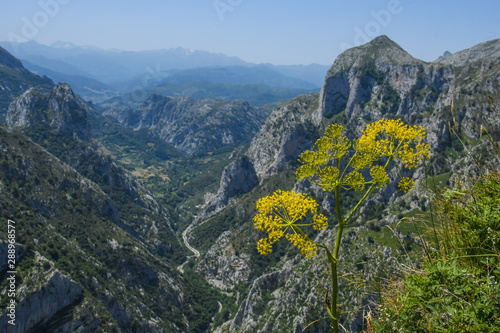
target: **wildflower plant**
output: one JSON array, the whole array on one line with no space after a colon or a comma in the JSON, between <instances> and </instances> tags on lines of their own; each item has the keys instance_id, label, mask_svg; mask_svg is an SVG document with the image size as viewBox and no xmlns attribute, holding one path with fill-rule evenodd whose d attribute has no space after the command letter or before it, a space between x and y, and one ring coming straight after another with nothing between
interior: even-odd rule
<instances>
[{"instance_id":1,"label":"wildflower plant","mask_svg":"<svg viewBox=\"0 0 500 333\"><path fill-rule=\"evenodd\" d=\"M333 251L325 244L313 242L302 228L311 226L316 230L324 230L328 225L327 218L318 212L318 204L311 198L304 194L278 190L272 195L257 200L257 214L254 219L255 228L266 232L269 236L259 240L257 247L259 252L264 255L272 252L272 244L284 236L307 257L315 256L319 249L324 249L330 268L332 283L332 298L325 297L325 302L334 332L339 332L338 323L337 294L338 289L337 276L337 266L342 235L345 226L354 222L359 215L354 215L373 190L387 187L390 181L388 170L395 167L400 178L399 189L407 193L415 186L413 179L401 176L400 168L412 169L418 166L422 160L430 156L430 146L424 142L425 129L419 126L407 126L400 120L382 119L367 126L358 140L350 141L344 134L344 127L335 123L327 128L324 136L317 140L312 150L303 152L300 156L301 165L296 172L297 180L306 179L328 192L334 193L336 206L335 214L338 222L337 235ZM342 210L340 202L340 188L365 193L352 210L346 214ZM312 222L306 223L302 222L308 214L312 216Z\"/></svg>"}]
</instances>

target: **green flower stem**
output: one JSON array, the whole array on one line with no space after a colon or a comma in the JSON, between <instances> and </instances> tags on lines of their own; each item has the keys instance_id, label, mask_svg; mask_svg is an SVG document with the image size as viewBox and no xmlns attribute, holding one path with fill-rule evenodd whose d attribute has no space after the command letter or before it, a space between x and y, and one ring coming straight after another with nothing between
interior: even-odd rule
<instances>
[{"instance_id":1,"label":"green flower stem","mask_svg":"<svg viewBox=\"0 0 500 333\"><path fill-rule=\"evenodd\" d=\"M375 187L376 183L372 183L372 184L369 188L365 193L363 197L361 198L357 204L351 211L345 220L345 221L349 221L349 220L354 214L361 205L366 199L373 189ZM384 171L388 166L393 157L391 155L384 166ZM336 194L336 202L337 208L338 206L337 213L338 217L340 217L339 212L339 201ZM352 223L353 221L349 222Z\"/></svg>"},{"instance_id":2,"label":"green flower stem","mask_svg":"<svg viewBox=\"0 0 500 333\"><path fill-rule=\"evenodd\" d=\"M344 225L344 221L342 217L340 206L340 187L338 184L335 189L336 213L337 211L338 225L337 236L333 255L330 261L332 278L332 286L331 309L331 313L332 325L335 333L339 333L338 322L338 311L337 307L338 287L338 275L337 270L338 256Z\"/></svg>"},{"instance_id":3,"label":"green flower stem","mask_svg":"<svg viewBox=\"0 0 500 333\"><path fill-rule=\"evenodd\" d=\"M332 289L332 298L330 299L330 303L326 303L328 313L332 323L332 327L335 333L339 333L338 326L338 313L336 305L336 301L334 301L333 295L336 291L337 281L337 262L332 255L327 246L320 244L316 244L321 248L325 249L327 257L328 263L329 261L331 267ZM327 300L325 297L325 303Z\"/></svg>"},{"instance_id":4,"label":"green flower stem","mask_svg":"<svg viewBox=\"0 0 500 333\"><path fill-rule=\"evenodd\" d=\"M332 285L332 289L331 306L330 304L332 325L335 333L339 333L338 322L338 311L337 307L338 289L338 277L337 266L342 235L346 223L354 214L375 187L376 183L373 183L349 214L346 219L343 219L340 207L340 185L337 185L335 189L335 197L338 226L337 235L333 255L331 255L326 247L328 259L331 265ZM389 157L384 167L385 170L393 157Z\"/></svg>"}]
</instances>

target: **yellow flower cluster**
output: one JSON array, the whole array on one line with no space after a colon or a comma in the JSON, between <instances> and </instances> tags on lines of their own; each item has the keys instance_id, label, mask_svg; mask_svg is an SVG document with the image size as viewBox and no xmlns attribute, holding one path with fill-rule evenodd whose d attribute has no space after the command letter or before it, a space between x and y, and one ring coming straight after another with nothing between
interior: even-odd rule
<instances>
[{"instance_id":1,"label":"yellow flower cluster","mask_svg":"<svg viewBox=\"0 0 500 333\"><path fill-rule=\"evenodd\" d=\"M371 168L370 173L371 176L379 188L384 188L388 185L389 181L389 178L384 168L381 166L376 165Z\"/></svg>"},{"instance_id":2,"label":"yellow flower cluster","mask_svg":"<svg viewBox=\"0 0 500 333\"><path fill-rule=\"evenodd\" d=\"M399 119L382 119L374 123L368 125L358 143L358 149L363 150L370 150L375 149L379 157L392 157L400 160L406 168L413 168L426 157L430 157L430 146L423 142L426 133L424 128L420 126L410 126L406 125Z\"/></svg>"},{"instance_id":3,"label":"yellow flower cluster","mask_svg":"<svg viewBox=\"0 0 500 333\"><path fill-rule=\"evenodd\" d=\"M312 257L317 254L317 247L314 243L307 239L303 236L299 234L286 233L286 238L296 247L301 250L301 253L307 258L308 258Z\"/></svg>"},{"instance_id":4,"label":"yellow flower cluster","mask_svg":"<svg viewBox=\"0 0 500 333\"><path fill-rule=\"evenodd\" d=\"M374 149L377 153L378 157L389 157L401 162L403 166L410 169L415 167L425 158L429 158L430 154L430 146L423 142L426 133L424 128L420 126L410 126L406 125L399 119L382 119L367 126L357 145L361 151L365 150L370 151ZM399 188L405 192L407 192L412 189L414 185L414 181L404 176L399 184ZM373 178L379 187L383 178L385 183L385 178L379 170L375 173L371 172Z\"/></svg>"},{"instance_id":5,"label":"yellow flower cluster","mask_svg":"<svg viewBox=\"0 0 500 333\"><path fill-rule=\"evenodd\" d=\"M414 186L415 183L414 180L408 177L402 177L401 181L399 182L398 186L400 189L401 190L406 193L410 191Z\"/></svg>"},{"instance_id":6,"label":"yellow flower cluster","mask_svg":"<svg viewBox=\"0 0 500 333\"><path fill-rule=\"evenodd\" d=\"M307 257L311 257L317 253L317 248L315 244L305 237L300 228L302 226L307 226L312 225L315 230L321 230L327 227L327 218L323 215L318 213L318 204L311 198L304 194L291 191L284 191L278 190L272 195L262 198L257 201L257 207L258 213L253 219L255 227L268 233L268 237L260 239L257 245L258 252L264 255L272 253L272 244L284 236ZM297 225L296 222L306 217L307 213L313 214L313 223L303 224Z\"/></svg>"},{"instance_id":7,"label":"yellow flower cluster","mask_svg":"<svg viewBox=\"0 0 500 333\"><path fill-rule=\"evenodd\" d=\"M398 160L407 168L414 168L425 158L430 156L430 146L423 142L425 135L425 129L420 126L407 126L399 119L382 119L367 126L359 140L355 140L353 144L354 151L347 165L351 167L353 171L347 173L347 168L343 171L331 165L332 161L337 161L336 166L340 165L340 159L346 155L351 145L350 141L343 135L343 126L335 124L327 128L325 135L317 141L313 150L302 153L300 157L302 164L297 171L297 179L306 178L326 191L332 191L338 186L363 192L366 184L375 184L380 188L386 187L390 180L385 170L387 166L371 166L377 161L382 158ZM371 181L366 181L360 171L370 168ZM405 186L399 186L409 191L410 182L405 182Z\"/></svg>"}]
</instances>

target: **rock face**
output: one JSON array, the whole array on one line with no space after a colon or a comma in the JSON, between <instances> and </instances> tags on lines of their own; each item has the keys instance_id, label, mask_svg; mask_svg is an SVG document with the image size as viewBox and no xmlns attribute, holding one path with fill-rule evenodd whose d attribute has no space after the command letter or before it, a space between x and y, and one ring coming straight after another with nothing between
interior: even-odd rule
<instances>
[{"instance_id":1,"label":"rock face","mask_svg":"<svg viewBox=\"0 0 500 333\"><path fill-rule=\"evenodd\" d=\"M227 166L222 175L219 190L215 195L207 193L206 200L206 208L198 219L203 219L219 211L227 205L230 198L235 197L248 192L258 185L261 180L278 173L297 164L298 157L302 151L312 146L318 136L317 128L313 124L311 120L311 113L317 106L318 94L310 94L297 97L276 110L270 115L253 139L246 153L241 157Z\"/></svg>"},{"instance_id":2,"label":"rock face","mask_svg":"<svg viewBox=\"0 0 500 333\"><path fill-rule=\"evenodd\" d=\"M313 115L314 123L318 124L326 117L330 117L344 112L346 116L358 130L367 123L385 117L403 117L407 122L416 123L425 127L429 133L430 143L433 149L442 149L444 144L450 141L448 123L451 118L450 106L453 99L455 103L455 114L460 126L470 135L474 137L471 124L485 108L484 94L498 94L498 74L500 41L496 40L484 43L430 63L426 63L412 57L386 36L381 36L362 46L348 50L339 56L327 74L320 96L320 106Z\"/></svg>"},{"instance_id":3,"label":"rock face","mask_svg":"<svg viewBox=\"0 0 500 333\"><path fill-rule=\"evenodd\" d=\"M101 329L126 332L184 332L188 321L185 315L191 312L192 302L182 300L188 291L185 280L181 280L169 263L174 254L182 257L183 251L170 224L166 209L159 204L155 196L108 158L98 154L85 142L71 139L64 142L68 145L75 144L72 152L58 158L23 135L0 128L0 204L4 213L23 227L17 239L17 252L24 255L18 261L22 268L17 271L21 277L17 283L19 333L32 330L43 332L61 332L74 331L91 332ZM89 171L76 163L81 158L92 166ZM0 242L0 252L5 254L5 242ZM5 319L5 308L0 311L0 318ZM96 182L84 177L83 173L95 178ZM71 166L74 162L81 173ZM39 253L50 260L40 259ZM52 140L46 132L45 140Z\"/></svg>"},{"instance_id":4,"label":"rock face","mask_svg":"<svg viewBox=\"0 0 500 333\"><path fill-rule=\"evenodd\" d=\"M269 116L265 123L253 139L247 153L255 168L257 175L261 178L276 174L286 168L296 164L299 154L304 150L310 148L318 137L317 127L312 123L311 114L314 109L318 107L317 100L318 94L301 95L276 110Z\"/></svg>"},{"instance_id":5,"label":"rock face","mask_svg":"<svg viewBox=\"0 0 500 333\"><path fill-rule=\"evenodd\" d=\"M41 326L54 319L54 317L58 312L79 302L82 298L82 288L68 276L62 274L55 269L47 278L42 287L24 297L19 303L16 308L16 326L6 324L8 319L4 317L0 319L0 327L9 328L13 328L7 332L15 333L28 332L36 325Z\"/></svg>"},{"instance_id":6,"label":"rock face","mask_svg":"<svg viewBox=\"0 0 500 333\"><path fill-rule=\"evenodd\" d=\"M18 321L23 332L31 327L40 331L62 332L77 330L89 332L105 328L113 331L138 332L184 331L188 321L185 315L191 312L191 302L182 302L187 282L177 279L175 269L171 269L169 262L175 256L182 256L184 251L176 237L166 208L161 205L153 194L110 158L99 153L92 143L86 117L86 106L81 104L68 87L58 86L48 95L31 90L12 103L9 115L10 128L31 136L29 141L24 135L0 129L0 205L9 217L23 225L23 232L30 235L23 239L18 238L20 248L29 248L23 258L25 268L18 286L26 300L19 308L26 321ZM66 273L44 278L46 270L52 271L55 267ZM54 261L37 262L35 249ZM175 322L169 321L170 316L177 318ZM160 296L161 302L151 301ZM31 306L38 306L38 312Z\"/></svg>"},{"instance_id":7,"label":"rock face","mask_svg":"<svg viewBox=\"0 0 500 333\"><path fill-rule=\"evenodd\" d=\"M238 196L248 192L258 185L259 181L252 163L246 155L229 164L224 170L222 175L218 192L209 202L210 211L217 211L226 206L230 198Z\"/></svg>"},{"instance_id":8,"label":"rock face","mask_svg":"<svg viewBox=\"0 0 500 333\"><path fill-rule=\"evenodd\" d=\"M124 109L118 110L107 110L105 114L113 116L126 126L137 130L145 128L149 129L151 133L161 138L183 152L189 153L213 151L221 148L239 146L248 143L258 130L264 121L266 116L263 110L252 106L245 101L195 100L187 97L173 98L156 95L152 95L142 103L137 110Z\"/></svg>"},{"instance_id":9,"label":"rock face","mask_svg":"<svg viewBox=\"0 0 500 333\"><path fill-rule=\"evenodd\" d=\"M90 125L87 119L87 109L67 84L59 84L48 94L40 93L37 89L31 88L11 103L7 112L6 123L8 128L25 129L34 126L38 126L46 124L51 128L56 130L62 133L85 141L89 141L91 136L90 131Z\"/></svg>"},{"instance_id":10,"label":"rock face","mask_svg":"<svg viewBox=\"0 0 500 333\"><path fill-rule=\"evenodd\" d=\"M209 284L219 289L226 291L232 291L238 284L246 283L252 279L250 266L249 268L250 255L245 253L238 256L229 241L230 231L226 231L215 241L216 245L211 248L206 256L206 260L201 260L196 270L202 272Z\"/></svg>"}]
</instances>

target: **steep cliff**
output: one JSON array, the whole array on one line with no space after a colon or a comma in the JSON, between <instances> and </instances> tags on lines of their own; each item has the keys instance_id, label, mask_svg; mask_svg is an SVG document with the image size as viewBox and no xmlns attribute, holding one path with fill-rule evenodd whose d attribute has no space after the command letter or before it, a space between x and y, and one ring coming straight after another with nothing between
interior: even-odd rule
<instances>
[{"instance_id":1,"label":"steep cliff","mask_svg":"<svg viewBox=\"0 0 500 333\"><path fill-rule=\"evenodd\" d=\"M180 331L188 320L180 314L190 313L181 310L182 298L186 290L184 284L169 267L168 260L154 254L153 238L139 237L123 220L124 212L119 213L116 205L100 186L88 179L53 155L23 136L0 129L0 156L1 162L0 185L0 200L2 219L13 219L16 223L16 250L19 255L16 264L19 279L16 283L17 317L13 332L23 332L35 327L43 331L63 331L69 327L91 331L104 326L125 331L136 331L133 327L142 328L146 331L161 331L156 326L170 327L174 331ZM162 217L149 213L149 229L161 229ZM177 313L179 320L171 324L165 317ZM156 318L154 325L144 318ZM2 279L2 289L7 281ZM6 317L2 311L2 323Z\"/></svg>"},{"instance_id":2,"label":"steep cliff","mask_svg":"<svg viewBox=\"0 0 500 333\"><path fill-rule=\"evenodd\" d=\"M299 154L304 150L312 146L318 137L317 127L312 123L311 114L318 106L317 100L318 94L309 94L300 96L290 101L273 112L269 117L253 139L247 153L255 168L257 175L261 178L276 174L288 167L296 165Z\"/></svg>"},{"instance_id":3,"label":"steep cliff","mask_svg":"<svg viewBox=\"0 0 500 333\"><path fill-rule=\"evenodd\" d=\"M189 327L196 331L201 331L208 326L210 316L216 311L216 300L202 303L208 313L201 316L197 311L201 302L192 295L203 297L211 291L202 289L203 284L193 282L192 278L183 278L174 268L187 252L181 245L175 234L175 222L170 220L167 208L161 204L155 195L109 157L99 152L91 137L87 114L96 112L75 95L67 85L62 85L45 94L32 89L13 101L9 108L8 123L12 132L0 129L0 158L1 162L0 201L2 218L15 220L19 227L16 240L19 253L19 274L17 332L30 329L42 331L59 331L78 330L87 331L112 330L126 332L183 332Z\"/></svg>"}]
</instances>

